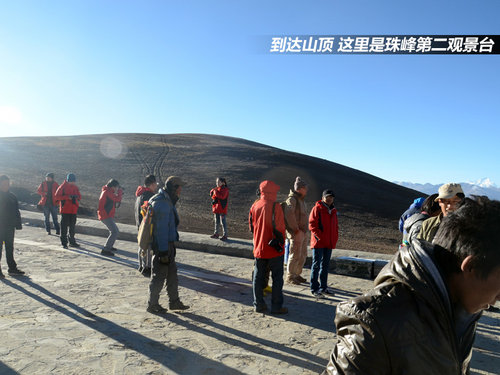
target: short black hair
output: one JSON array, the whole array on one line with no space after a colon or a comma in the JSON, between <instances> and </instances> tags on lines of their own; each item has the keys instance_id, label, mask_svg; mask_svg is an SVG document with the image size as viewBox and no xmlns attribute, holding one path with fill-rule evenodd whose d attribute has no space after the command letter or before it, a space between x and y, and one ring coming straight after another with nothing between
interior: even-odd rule
<instances>
[{"instance_id":1,"label":"short black hair","mask_svg":"<svg viewBox=\"0 0 500 375\"><path fill-rule=\"evenodd\" d=\"M156 177L153 175L151 174L146 176L144 182L144 186L148 186L156 182Z\"/></svg>"},{"instance_id":2,"label":"short black hair","mask_svg":"<svg viewBox=\"0 0 500 375\"><path fill-rule=\"evenodd\" d=\"M434 200L438 197L438 194L436 193L427 197L424 201L421 208L421 211L425 211L427 213L431 216L432 216L436 213L442 212L438 202Z\"/></svg>"},{"instance_id":3,"label":"short black hair","mask_svg":"<svg viewBox=\"0 0 500 375\"><path fill-rule=\"evenodd\" d=\"M486 278L495 268L500 266L500 201L495 200L491 200L484 196L473 196L473 199L469 198L465 198L464 202L460 208L444 217L434 238L433 243L444 249L451 254L456 261L454 269L457 270L457 266L469 255L473 255L472 267L477 270L479 277Z\"/></svg>"},{"instance_id":4,"label":"short black hair","mask_svg":"<svg viewBox=\"0 0 500 375\"><path fill-rule=\"evenodd\" d=\"M117 187L119 186L119 182L115 179L110 179L106 185L107 186L111 188L112 187Z\"/></svg>"}]
</instances>

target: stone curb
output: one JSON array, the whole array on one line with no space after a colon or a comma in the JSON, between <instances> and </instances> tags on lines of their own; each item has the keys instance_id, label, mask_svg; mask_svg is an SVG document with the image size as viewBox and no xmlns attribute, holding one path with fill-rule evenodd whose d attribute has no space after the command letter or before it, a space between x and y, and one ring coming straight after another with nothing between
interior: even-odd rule
<instances>
[{"instance_id":1,"label":"stone curb","mask_svg":"<svg viewBox=\"0 0 500 375\"><path fill-rule=\"evenodd\" d=\"M335 249L330 263L329 270L337 274L370 279L374 279L380 270L381 270L393 256L386 254L370 253L358 251ZM211 239L208 235L186 232L179 232L180 240L177 247L184 249L210 253L253 259L253 244L251 240L243 239L230 239L224 242L216 239ZM103 237L107 237L109 233L108 229L98 220L86 218L78 218L76 228L77 233ZM44 228L44 218L42 213L30 211L21 210L22 222L26 225ZM118 239L124 241L137 242L137 229L135 225L117 223L119 230ZM306 260L306 267L310 267L312 258L310 249L308 249L308 256ZM370 258L364 258L368 254Z\"/></svg>"}]
</instances>

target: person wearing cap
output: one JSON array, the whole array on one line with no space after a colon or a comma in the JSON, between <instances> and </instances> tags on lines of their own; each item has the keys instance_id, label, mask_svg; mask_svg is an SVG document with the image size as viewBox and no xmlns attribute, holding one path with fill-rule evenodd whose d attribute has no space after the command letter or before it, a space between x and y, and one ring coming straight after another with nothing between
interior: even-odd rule
<instances>
[{"instance_id":1,"label":"person wearing cap","mask_svg":"<svg viewBox=\"0 0 500 375\"><path fill-rule=\"evenodd\" d=\"M38 186L37 191L41 198L38 204L39 206L43 207L43 211L45 220L45 228L49 236L51 232L50 216L52 216L54 227L56 231L56 235L60 235L60 228L58 220L58 209L57 201L55 198L55 194L59 185L54 179L54 173L47 173L44 181Z\"/></svg>"},{"instance_id":2,"label":"person wearing cap","mask_svg":"<svg viewBox=\"0 0 500 375\"><path fill-rule=\"evenodd\" d=\"M102 255L110 256L114 256L113 251L116 251L114 244L118 235L119 231L114 219L116 207L120 205L122 199L123 191L119 183L116 179L110 179L102 188L101 194L99 200L97 213L98 215L98 219L109 229L109 235L101 252Z\"/></svg>"},{"instance_id":3,"label":"person wearing cap","mask_svg":"<svg viewBox=\"0 0 500 375\"><path fill-rule=\"evenodd\" d=\"M287 275L286 279L287 283L297 285L308 281L301 276L303 268L307 255L307 251L308 239L306 235L308 228L308 214L304 200L308 190L308 184L299 176L295 179L293 190L291 190L284 205L285 220L286 226L286 234L290 241L290 247L287 268Z\"/></svg>"},{"instance_id":4,"label":"person wearing cap","mask_svg":"<svg viewBox=\"0 0 500 375\"><path fill-rule=\"evenodd\" d=\"M143 217L141 213L142 207L145 202L149 201L149 199L157 193L158 189L158 184L155 176L153 175L146 176L144 181L144 185L137 187L135 194L136 198L135 205L135 219L137 227L139 228L141 224ZM143 276L147 277L151 277L151 265L152 253L151 248L144 252L140 247L138 250L138 260L139 266L138 270Z\"/></svg>"},{"instance_id":5,"label":"person wearing cap","mask_svg":"<svg viewBox=\"0 0 500 375\"><path fill-rule=\"evenodd\" d=\"M435 201L438 202L441 209L441 214L423 221L418 237L431 243L435 235L443 218L447 216L450 213L458 209L460 205L463 201L465 196L460 184L456 183L448 183L441 186L438 190L438 195Z\"/></svg>"},{"instance_id":6,"label":"person wearing cap","mask_svg":"<svg viewBox=\"0 0 500 375\"><path fill-rule=\"evenodd\" d=\"M156 314L164 314L167 310L159 304L160 293L165 285L169 301L169 306L170 310L185 310L190 307L185 305L180 301L178 290L178 279L176 261L175 263L176 249L175 242L179 240L178 228L179 222L179 217L175 206L181 194L182 188L185 184L181 178L176 176L171 176L167 178L164 188L159 189L158 193L150 199L153 213L152 217L153 233L152 249L154 254L152 260L152 272L149 287L149 295L147 311Z\"/></svg>"},{"instance_id":7,"label":"person wearing cap","mask_svg":"<svg viewBox=\"0 0 500 375\"><path fill-rule=\"evenodd\" d=\"M26 273L17 268L17 265L14 259L14 244L15 230L22 230L21 216L19 211L17 198L14 194L10 192L10 181L9 177L5 175L1 175L0 178L0 262L1 258L3 245L5 244L6 259L8 267L8 274L14 276L21 276ZM5 277L0 268L0 279L6 278Z\"/></svg>"},{"instance_id":8,"label":"person wearing cap","mask_svg":"<svg viewBox=\"0 0 500 375\"><path fill-rule=\"evenodd\" d=\"M75 239L75 231L77 215L80 199L81 201L81 195L76 183L76 176L72 173L68 173L65 181L56 189L55 199L59 201L59 208L61 215L61 232L60 239L63 248L68 249L68 229L69 231L69 245L73 247L79 247L79 245Z\"/></svg>"},{"instance_id":9,"label":"person wearing cap","mask_svg":"<svg viewBox=\"0 0 500 375\"><path fill-rule=\"evenodd\" d=\"M334 205L334 200L335 196L332 190L324 190L322 194L322 199L317 201L309 216L309 229L311 232L311 241L310 245L312 252L312 263L310 279L310 288L313 296L320 298L326 295L333 295L334 293L328 289L327 280L332 249L335 249L339 235L338 226L337 211Z\"/></svg>"}]
</instances>

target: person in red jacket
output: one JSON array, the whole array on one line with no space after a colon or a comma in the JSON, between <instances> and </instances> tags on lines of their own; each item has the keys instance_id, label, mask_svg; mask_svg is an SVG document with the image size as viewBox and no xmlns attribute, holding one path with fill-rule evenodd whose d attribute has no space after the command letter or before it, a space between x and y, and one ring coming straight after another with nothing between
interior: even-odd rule
<instances>
[{"instance_id":1,"label":"person in red jacket","mask_svg":"<svg viewBox=\"0 0 500 375\"><path fill-rule=\"evenodd\" d=\"M60 235L60 227L58 222L57 211L57 201L55 198L55 194L59 185L54 179L54 173L47 173L45 180L38 187L37 192L41 197L41 198L38 204L43 207L44 216L45 220L45 228L49 236L51 233L50 216L52 216L54 227L56 231L56 235Z\"/></svg>"},{"instance_id":2,"label":"person in red jacket","mask_svg":"<svg viewBox=\"0 0 500 375\"><path fill-rule=\"evenodd\" d=\"M227 207L229 191L225 178L220 177L216 179L216 185L218 186L210 191L210 195L212 199L212 210L214 214L215 225L214 228L214 233L210 238L219 238L219 223L222 227L223 235L220 239L223 241L227 241L227 225L226 223Z\"/></svg>"},{"instance_id":3,"label":"person in red jacket","mask_svg":"<svg viewBox=\"0 0 500 375\"><path fill-rule=\"evenodd\" d=\"M261 193L260 199L253 204L249 213L249 224L250 230L253 234L253 240L254 248L253 252L255 259L253 282L254 307L256 312L263 312L268 310L263 295L263 290L265 286L265 280L267 269L270 269L273 282L271 303L272 301L271 313L276 314L286 314L288 310L283 304L283 272L285 225L283 211L280 204L276 200L280 187L272 181L266 180L261 183L259 187Z\"/></svg>"},{"instance_id":4,"label":"person in red jacket","mask_svg":"<svg viewBox=\"0 0 500 375\"><path fill-rule=\"evenodd\" d=\"M69 230L69 245L73 247L79 247L79 245L75 239L75 230L78 207L81 199L81 195L76 183L76 178L73 173L69 173L67 176L65 181L56 189L55 199L59 201L61 217L61 236L60 236L62 247L68 249L68 228Z\"/></svg>"},{"instance_id":5,"label":"person in red jacket","mask_svg":"<svg viewBox=\"0 0 500 375\"><path fill-rule=\"evenodd\" d=\"M334 200L335 196L332 190L325 190L322 194L322 199L317 201L310 214L309 219L309 229L311 232L311 241L310 246L312 250L312 263L310 279L310 283L311 293L316 297L320 298L327 294L333 295L334 293L328 289L327 284L329 265L332 251L336 246L338 239L338 226L337 211L334 205ZM318 284L318 274L320 282Z\"/></svg>"},{"instance_id":6,"label":"person in red jacket","mask_svg":"<svg viewBox=\"0 0 500 375\"><path fill-rule=\"evenodd\" d=\"M98 218L109 230L109 235L101 252L102 255L113 256L116 249L113 247L119 232L119 230L114 220L115 212L116 208L122 200L123 190L116 179L110 179L106 185L102 187L102 191L99 200L97 214L98 212Z\"/></svg>"}]
</instances>

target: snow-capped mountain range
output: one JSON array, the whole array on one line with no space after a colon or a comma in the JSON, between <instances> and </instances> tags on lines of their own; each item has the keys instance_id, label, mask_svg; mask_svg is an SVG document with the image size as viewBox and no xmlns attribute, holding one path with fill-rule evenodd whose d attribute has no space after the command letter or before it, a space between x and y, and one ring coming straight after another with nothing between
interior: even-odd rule
<instances>
[{"instance_id":1,"label":"snow-capped mountain range","mask_svg":"<svg viewBox=\"0 0 500 375\"><path fill-rule=\"evenodd\" d=\"M500 188L495 185L489 178L485 178L474 182L459 182L466 196L475 195L485 195L492 199L500 200ZM395 181L396 184L419 191L429 195L438 192L438 188L443 184L434 185L429 183L423 184L409 182L405 182Z\"/></svg>"}]
</instances>

